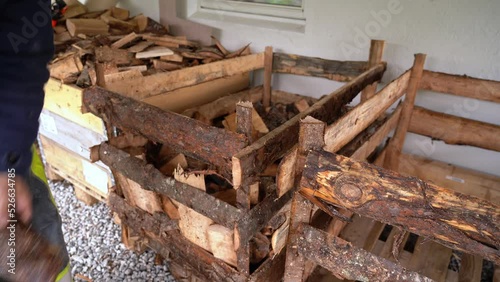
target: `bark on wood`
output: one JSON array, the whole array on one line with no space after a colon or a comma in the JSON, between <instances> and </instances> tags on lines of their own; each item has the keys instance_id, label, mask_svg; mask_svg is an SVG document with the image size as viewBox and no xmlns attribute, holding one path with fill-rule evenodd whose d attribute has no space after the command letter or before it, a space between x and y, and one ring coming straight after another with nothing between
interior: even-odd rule
<instances>
[{"instance_id":1,"label":"bark on wood","mask_svg":"<svg viewBox=\"0 0 500 282\"><path fill-rule=\"evenodd\" d=\"M173 113L163 111L159 109L105 90L97 87L93 87L86 90L83 95L84 104L88 110L113 125L137 135L141 135L155 142L166 144L187 156L203 160L208 163L212 163L220 169L220 173L230 180L231 174L231 157L244 147L247 143L243 136L217 128L208 126L198 121Z\"/></svg>"},{"instance_id":2,"label":"bark on wood","mask_svg":"<svg viewBox=\"0 0 500 282\"><path fill-rule=\"evenodd\" d=\"M358 134L365 129L403 95L407 87L410 75L408 71L402 75L383 89L376 95L364 103L360 104L353 109L333 124L327 127L325 131L325 150L331 152L336 152L349 142Z\"/></svg>"},{"instance_id":3,"label":"bark on wood","mask_svg":"<svg viewBox=\"0 0 500 282\"><path fill-rule=\"evenodd\" d=\"M339 61L295 55L280 53L274 53L273 60L273 72L278 73L287 73L299 75L319 77L325 78L342 82L350 81L358 76L368 69L366 62L348 61Z\"/></svg>"},{"instance_id":4,"label":"bark on wood","mask_svg":"<svg viewBox=\"0 0 500 282\"><path fill-rule=\"evenodd\" d=\"M99 154L100 160L113 169L121 173L126 177L136 182L145 189L162 194L191 208L204 215L209 217L219 224L223 225L229 228L233 228L235 222L239 220L242 214L239 210L232 206L209 195L203 191L189 185L180 183L176 181L171 177L167 177L150 165L146 165L142 160L130 156L126 153L104 143L99 146Z\"/></svg>"},{"instance_id":5,"label":"bark on wood","mask_svg":"<svg viewBox=\"0 0 500 282\"><path fill-rule=\"evenodd\" d=\"M367 71L358 77L316 103L307 110L299 114L279 127L241 151L233 157L233 167L236 166L253 169L241 171L241 174L233 175L233 184L237 185L241 183L247 176L260 173L269 165L281 157L296 144L298 140L299 126L299 121L309 115L326 123L330 123L339 117L341 107L352 100L365 86L381 78L385 69L385 65L380 65Z\"/></svg>"},{"instance_id":6,"label":"bark on wood","mask_svg":"<svg viewBox=\"0 0 500 282\"><path fill-rule=\"evenodd\" d=\"M395 131L394 135L391 139L387 149L385 160L384 167L390 169L394 169L398 167L399 158L404 144L414 106L418 85L421 79L426 57L426 54L416 54L413 66L411 72L410 79L408 83L407 92L403 103L403 107L398 124Z\"/></svg>"},{"instance_id":7,"label":"bark on wood","mask_svg":"<svg viewBox=\"0 0 500 282\"><path fill-rule=\"evenodd\" d=\"M307 258L314 261L332 272L337 276L347 279L363 281L434 281L415 272L408 271L400 265L378 257L368 252L353 246L348 242L307 225L303 224L299 226L299 233L303 240L298 241L298 251Z\"/></svg>"},{"instance_id":8,"label":"bark on wood","mask_svg":"<svg viewBox=\"0 0 500 282\"><path fill-rule=\"evenodd\" d=\"M104 34L108 34L109 26L104 22L100 20L94 19L69 19L66 21L66 25L69 32L73 37L79 34L94 35Z\"/></svg>"},{"instance_id":9,"label":"bark on wood","mask_svg":"<svg viewBox=\"0 0 500 282\"><path fill-rule=\"evenodd\" d=\"M249 282L271 281L274 282L281 281L284 274L285 264L285 252L281 252L280 254L272 258L267 259L249 278Z\"/></svg>"},{"instance_id":10,"label":"bark on wood","mask_svg":"<svg viewBox=\"0 0 500 282\"><path fill-rule=\"evenodd\" d=\"M381 40L371 40L369 59L367 67L369 68L373 67L382 62L382 59L384 51L385 45L385 41ZM375 82L370 85L367 86L363 91L361 97L361 102L363 102L375 95L377 88L377 82Z\"/></svg>"},{"instance_id":11,"label":"bark on wood","mask_svg":"<svg viewBox=\"0 0 500 282\"><path fill-rule=\"evenodd\" d=\"M301 193L310 198L320 199L325 202L395 226L400 227L419 235L427 237L451 248L482 256L496 263L500 262L500 211L499 207L491 203L472 197L454 192L412 177L404 177L394 172L365 163L358 162L345 157L325 152L311 152L308 158L301 185Z\"/></svg>"},{"instance_id":12,"label":"bark on wood","mask_svg":"<svg viewBox=\"0 0 500 282\"><path fill-rule=\"evenodd\" d=\"M477 78L469 77L465 75L461 76L425 70L423 74L422 80L419 86L420 89L429 90L442 93L446 93L461 96L487 101L499 103L500 101L500 82L498 81L486 80Z\"/></svg>"},{"instance_id":13,"label":"bark on wood","mask_svg":"<svg viewBox=\"0 0 500 282\"><path fill-rule=\"evenodd\" d=\"M418 134L441 140L448 144L461 145L468 145L496 151L500 152L500 126L498 125L481 122L442 113L436 112L420 107L415 107L409 127L409 131Z\"/></svg>"},{"instance_id":14,"label":"bark on wood","mask_svg":"<svg viewBox=\"0 0 500 282\"><path fill-rule=\"evenodd\" d=\"M271 46L267 46L265 49L264 64L264 86L263 101L263 106L266 108L270 106L271 102L271 86L272 82L273 62L273 49Z\"/></svg>"},{"instance_id":15,"label":"bark on wood","mask_svg":"<svg viewBox=\"0 0 500 282\"><path fill-rule=\"evenodd\" d=\"M137 99L142 99L175 89L234 75L258 69L263 67L263 54L255 54L253 55L220 61L209 64L197 66L182 70L157 74L134 80L134 84L124 86L121 82L108 86L108 89L126 96L133 97Z\"/></svg>"}]
</instances>

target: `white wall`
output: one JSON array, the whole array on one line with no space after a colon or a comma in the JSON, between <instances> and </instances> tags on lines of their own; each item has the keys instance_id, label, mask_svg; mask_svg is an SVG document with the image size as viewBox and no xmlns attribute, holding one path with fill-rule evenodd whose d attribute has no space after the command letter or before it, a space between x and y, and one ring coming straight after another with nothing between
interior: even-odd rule
<instances>
[{"instance_id":1,"label":"white wall","mask_svg":"<svg viewBox=\"0 0 500 282\"><path fill-rule=\"evenodd\" d=\"M217 20L196 20L214 28L213 34L220 39L226 48L234 50L251 41L254 52L262 51L268 45L273 46L277 51L344 60L367 60L369 43L361 34L367 34L372 38L383 39L387 42L384 60L388 61L388 70L382 82L387 82L395 78L412 65L414 53L427 53L426 69L491 79L500 80L500 0L480 0L476 1L462 0L358 0L354 1L336 0L305 0L306 23L304 32L293 32L241 24L226 20L222 16ZM465 167L473 168L493 174L500 175L500 153L462 146L451 146L416 135L409 135L405 147L405 151L426 156ZM499 105L446 95L419 92L416 103L434 110L450 113L500 125L500 110ZM300 78L281 75L274 78L273 87L289 91L318 97L332 91L338 84L324 80ZM178 1L178 16L188 18L197 11L197 0ZM376 15L391 14L382 21Z\"/></svg>"}]
</instances>

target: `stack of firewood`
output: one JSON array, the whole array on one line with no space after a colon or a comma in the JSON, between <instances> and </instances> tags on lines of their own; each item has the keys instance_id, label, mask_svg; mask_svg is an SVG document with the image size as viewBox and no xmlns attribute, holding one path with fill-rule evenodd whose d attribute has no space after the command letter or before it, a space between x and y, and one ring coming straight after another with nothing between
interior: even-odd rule
<instances>
[{"instance_id":1,"label":"stack of firewood","mask_svg":"<svg viewBox=\"0 0 500 282\"><path fill-rule=\"evenodd\" d=\"M125 9L114 7L104 11L94 12L88 12L86 6L79 4L68 6L65 15L54 28L54 38L56 49L56 54L49 67L51 77L61 80L65 84L76 84L81 87L96 85L105 86L105 75L123 72L137 74L137 70L144 75L150 75L160 72L171 71L239 56L249 54L250 50L248 45L234 52L229 51L221 45L219 41L214 38L215 46L202 46L196 42L187 40L185 36L173 36L169 34L168 28L141 14L130 18L130 12Z\"/></svg>"}]
</instances>

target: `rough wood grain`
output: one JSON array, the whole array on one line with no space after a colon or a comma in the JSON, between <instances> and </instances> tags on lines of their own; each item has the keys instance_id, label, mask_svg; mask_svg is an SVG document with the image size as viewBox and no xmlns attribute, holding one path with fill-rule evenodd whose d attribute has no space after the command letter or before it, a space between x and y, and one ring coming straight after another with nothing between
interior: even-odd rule
<instances>
[{"instance_id":1,"label":"rough wood grain","mask_svg":"<svg viewBox=\"0 0 500 282\"><path fill-rule=\"evenodd\" d=\"M273 72L278 73L286 73L307 76L321 77L342 82L350 81L358 76L368 69L366 62L350 61L341 61L329 60L318 58L308 57L275 52L273 58Z\"/></svg>"},{"instance_id":2,"label":"rough wood grain","mask_svg":"<svg viewBox=\"0 0 500 282\"><path fill-rule=\"evenodd\" d=\"M217 128L206 125L198 121L170 112L166 112L159 109L123 96L110 92L98 87L93 87L85 90L83 99L87 109L99 116L113 125L128 131L136 135L141 135L153 141L167 144L184 155L200 159L213 164L220 168L220 173L229 179L232 175L231 171L232 167L230 162L231 158L248 143L243 136Z\"/></svg>"},{"instance_id":3,"label":"rough wood grain","mask_svg":"<svg viewBox=\"0 0 500 282\"><path fill-rule=\"evenodd\" d=\"M273 64L273 49L271 46L267 46L265 49L264 64L264 83L263 88L264 86L263 101L263 106L267 108L271 105L271 86L272 82Z\"/></svg>"},{"instance_id":4,"label":"rough wood grain","mask_svg":"<svg viewBox=\"0 0 500 282\"><path fill-rule=\"evenodd\" d=\"M384 51L385 45L385 41L381 40L371 40L369 59L368 64L367 66L370 68L382 62L382 59ZM361 97L361 102L363 102L375 95L377 88L377 82L375 82L370 85L367 86L363 91Z\"/></svg>"},{"instance_id":5,"label":"rough wood grain","mask_svg":"<svg viewBox=\"0 0 500 282\"><path fill-rule=\"evenodd\" d=\"M94 19L69 19L66 21L66 25L69 32L73 37L79 34L94 35L104 34L108 34L109 26L104 22L100 20Z\"/></svg>"},{"instance_id":6,"label":"rough wood grain","mask_svg":"<svg viewBox=\"0 0 500 282\"><path fill-rule=\"evenodd\" d=\"M325 152L311 152L308 157L301 184L300 192L310 198L320 199L325 202L404 229L419 235L427 237L451 248L482 256L496 263L500 263L500 240L500 208L494 204L472 197L454 192L412 177L404 177L394 172L344 157Z\"/></svg>"}]
</instances>

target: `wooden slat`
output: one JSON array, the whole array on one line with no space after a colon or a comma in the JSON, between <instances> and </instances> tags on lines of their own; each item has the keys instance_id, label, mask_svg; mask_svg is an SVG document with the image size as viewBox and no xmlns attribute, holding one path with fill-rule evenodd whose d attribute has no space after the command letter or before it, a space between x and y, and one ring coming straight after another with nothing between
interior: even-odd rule
<instances>
[{"instance_id":1,"label":"wooden slat","mask_svg":"<svg viewBox=\"0 0 500 282\"><path fill-rule=\"evenodd\" d=\"M143 136L152 141L167 144L179 152L215 165L220 169L220 173L230 180L231 175L231 157L248 144L244 136L215 127L209 126L203 123L178 114L162 110L106 90L99 87L90 87L84 93L84 102L87 109L106 120L112 125Z\"/></svg>"},{"instance_id":2,"label":"wooden slat","mask_svg":"<svg viewBox=\"0 0 500 282\"><path fill-rule=\"evenodd\" d=\"M324 122L331 123L339 116L341 107L350 101L367 85L381 78L385 69L385 65L379 64L379 65L367 71L358 77L334 92L318 101L307 110L299 114L241 151L233 157L233 167L248 168L252 168L249 170L240 170L240 174L233 174L233 183L236 187L249 175L256 174L264 170L267 166L281 157L297 143L299 131L299 121L309 115Z\"/></svg>"},{"instance_id":3,"label":"wooden slat","mask_svg":"<svg viewBox=\"0 0 500 282\"><path fill-rule=\"evenodd\" d=\"M500 82L498 81L487 80L464 76L455 75L425 70L419 88L421 89L434 91L442 93L452 94L492 102L500 103Z\"/></svg>"},{"instance_id":4,"label":"wooden slat","mask_svg":"<svg viewBox=\"0 0 500 282\"><path fill-rule=\"evenodd\" d=\"M359 61L340 61L294 55L275 52L273 60L273 72L278 73L286 73L307 76L321 77L342 82L346 82L355 78L361 74L367 69L367 62Z\"/></svg>"},{"instance_id":5,"label":"wooden slat","mask_svg":"<svg viewBox=\"0 0 500 282\"><path fill-rule=\"evenodd\" d=\"M272 82L273 62L273 49L271 46L267 46L265 50L264 65L264 82L263 105L265 108L269 107L271 102L271 86Z\"/></svg>"},{"instance_id":6,"label":"wooden slat","mask_svg":"<svg viewBox=\"0 0 500 282\"><path fill-rule=\"evenodd\" d=\"M371 40L369 59L368 63L368 67L370 68L382 62L382 59L384 51L385 45L385 41L381 40ZM367 86L363 91L361 97L361 102L363 102L367 100L373 96L376 92L378 83L376 82L375 82L370 85Z\"/></svg>"},{"instance_id":7,"label":"wooden slat","mask_svg":"<svg viewBox=\"0 0 500 282\"><path fill-rule=\"evenodd\" d=\"M408 71L389 84L377 94L365 102L357 106L333 124L327 127L325 131L325 150L331 152L335 152L351 141L354 137L365 129L403 95L406 90L410 76L410 72Z\"/></svg>"},{"instance_id":8,"label":"wooden slat","mask_svg":"<svg viewBox=\"0 0 500 282\"><path fill-rule=\"evenodd\" d=\"M260 53L236 58L219 61L212 63L169 72L161 73L130 80L117 81L111 84L107 85L107 89L135 99L142 99L183 87L190 86L220 78L248 72L254 70L264 68L264 54Z\"/></svg>"},{"instance_id":9,"label":"wooden slat","mask_svg":"<svg viewBox=\"0 0 500 282\"><path fill-rule=\"evenodd\" d=\"M441 140L448 144L463 145L469 145L500 152L500 126L498 125L481 122L455 116L443 113L436 112L420 107L415 107L411 120L409 131L418 134Z\"/></svg>"},{"instance_id":10,"label":"wooden slat","mask_svg":"<svg viewBox=\"0 0 500 282\"><path fill-rule=\"evenodd\" d=\"M500 207L495 204L434 185L412 177L405 177L397 173L338 155L325 152L318 152L312 151L308 156L301 183L300 193L306 196L338 207L345 208L353 212L396 226L438 242L448 247L465 252L482 256L497 263L500 263L500 251L493 246L500 246Z\"/></svg>"}]
</instances>

